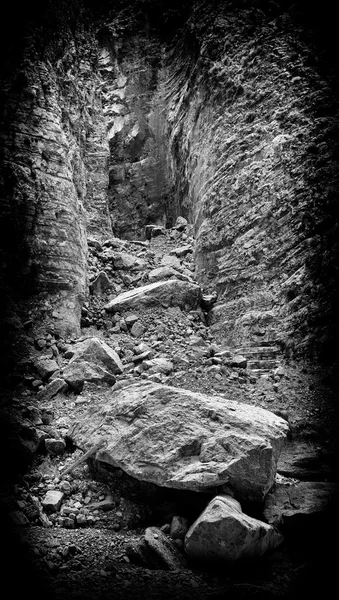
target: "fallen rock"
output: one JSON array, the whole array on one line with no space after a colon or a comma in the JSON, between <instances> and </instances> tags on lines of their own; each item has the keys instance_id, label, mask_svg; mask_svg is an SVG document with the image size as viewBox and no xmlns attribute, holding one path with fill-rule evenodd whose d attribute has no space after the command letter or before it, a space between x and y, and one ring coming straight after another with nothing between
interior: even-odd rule
<instances>
[{"instance_id":1,"label":"fallen rock","mask_svg":"<svg viewBox=\"0 0 339 600\"><path fill-rule=\"evenodd\" d=\"M165 227L152 224L150 225L146 225L145 228L145 236L147 240L149 240L154 237L156 237L160 235L165 235Z\"/></svg>"},{"instance_id":2,"label":"fallen rock","mask_svg":"<svg viewBox=\"0 0 339 600\"><path fill-rule=\"evenodd\" d=\"M14 510L9 513L9 516L13 524L17 526L24 526L29 525L29 521L28 519L22 511L16 510Z\"/></svg>"},{"instance_id":3,"label":"fallen rock","mask_svg":"<svg viewBox=\"0 0 339 600\"><path fill-rule=\"evenodd\" d=\"M168 266L162 266L164 267L159 267L149 272L148 277L149 281L152 282L159 281L163 280L167 278L171 278L176 277L176 271L172 268Z\"/></svg>"},{"instance_id":4,"label":"fallen rock","mask_svg":"<svg viewBox=\"0 0 339 600\"><path fill-rule=\"evenodd\" d=\"M49 377L55 372L59 369L59 367L58 363L54 360L47 357L40 357L34 362L34 366L35 368L38 372L41 377L45 380Z\"/></svg>"},{"instance_id":5,"label":"fallen rock","mask_svg":"<svg viewBox=\"0 0 339 600\"><path fill-rule=\"evenodd\" d=\"M193 253L193 248L189 245L185 245L174 249L170 251L170 255L174 255L178 257L179 258L183 257L190 253Z\"/></svg>"},{"instance_id":6,"label":"fallen rock","mask_svg":"<svg viewBox=\"0 0 339 600\"><path fill-rule=\"evenodd\" d=\"M167 375L171 373L172 372L174 367L172 362L165 358L159 357L160 358L156 358L149 360L145 360L143 364L144 364L144 368L146 368L151 373L163 373Z\"/></svg>"},{"instance_id":7,"label":"fallen rock","mask_svg":"<svg viewBox=\"0 0 339 600\"><path fill-rule=\"evenodd\" d=\"M41 503L44 510L51 512L56 512L60 508L64 495L61 491L57 490L48 490Z\"/></svg>"},{"instance_id":8,"label":"fallen rock","mask_svg":"<svg viewBox=\"0 0 339 600\"><path fill-rule=\"evenodd\" d=\"M176 229L179 231L183 231L186 227L188 223L186 219L184 217L180 216L178 216L175 224L174 227Z\"/></svg>"},{"instance_id":9,"label":"fallen rock","mask_svg":"<svg viewBox=\"0 0 339 600\"><path fill-rule=\"evenodd\" d=\"M68 365L63 371L63 378L72 389L74 392L79 393L82 391L85 381L94 382L98 384L101 383L106 383L110 385L114 385L116 380L115 376L110 372L103 368L102 366L85 361L79 361Z\"/></svg>"},{"instance_id":10,"label":"fallen rock","mask_svg":"<svg viewBox=\"0 0 339 600\"><path fill-rule=\"evenodd\" d=\"M267 410L219 397L205 395L148 381L128 385L112 393L107 392L81 421L76 421L69 435L80 448L88 448L101 439L104 444L97 454L97 459L122 469L134 478L154 483L160 486L199 491L205 491L227 485L242 499L262 501L274 482L278 457L288 431L288 423Z\"/></svg>"},{"instance_id":11,"label":"fallen rock","mask_svg":"<svg viewBox=\"0 0 339 600\"><path fill-rule=\"evenodd\" d=\"M173 571L188 568L184 557L180 554L175 546L167 536L157 527L148 527L145 531L145 540L149 547L157 554L164 566Z\"/></svg>"},{"instance_id":12,"label":"fallen rock","mask_svg":"<svg viewBox=\"0 0 339 600\"><path fill-rule=\"evenodd\" d=\"M291 440L284 447L279 460L277 468L278 472L287 477L305 480L318 480L333 474L334 457L329 454L324 453L316 444L305 441Z\"/></svg>"},{"instance_id":13,"label":"fallen rock","mask_svg":"<svg viewBox=\"0 0 339 600\"><path fill-rule=\"evenodd\" d=\"M137 338L143 335L146 329L145 328L142 324L142 323L138 321L139 322L135 322L131 328L130 332L132 336Z\"/></svg>"},{"instance_id":14,"label":"fallen rock","mask_svg":"<svg viewBox=\"0 0 339 600\"><path fill-rule=\"evenodd\" d=\"M244 368L244 370L247 366L247 360L244 356L240 355L234 355L230 360L230 366L240 368Z\"/></svg>"},{"instance_id":15,"label":"fallen rock","mask_svg":"<svg viewBox=\"0 0 339 600\"><path fill-rule=\"evenodd\" d=\"M47 384L45 388L37 393L37 400L50 400L54 397L59 393L63 393L67 391L68 387L67 383L64 379L57 377Z\"/></svg>"},{"instance_id":16,"label":"fallen rock","mask_svg":"<svg viewBox=\"0 0 339 600\"><path fill-rule=\"evenodd\" d=\"M64 441L63 440L51 438L48 438L44 440L46 450L47 450L48 454L55 455L63 455L66 449L66 445Z\"/></svg>"},{"instance_id":17,"label":"fallen rock","mask_svg":"<svg viewBox=\"0 0 339 600\"><path fill-rule=\"evenodd\" d=\"M188 526L188 520L183 517L179 516L174 516L171 523L170 530L170 537L173 539L179 539L183 540L188 531L189 527Z\"/></svg>"},{"instance_id":18,"label":"fallen rock","mask_svg":"<svg viewBox=\"0 0 339 600\"><path fill-rule=\"evenodd\" d=\"M125 316L125 321L128 328L132 327L134 323L136 323L139 319L139 315L135 314L130 314Z\"/></svg>"},{"instance_id":19,"label":"fallen rock","mask_svg":"<svg viewBox=\"0 0 339 600\"><path fill-rule=\"evenodd\" d=\"M94 280L90 283L89 288L91 294L100 296L113 286L112 285L105 271L101 271Z\"/></svg>"},{"instance_id":20,"label":"fallen rock","mask_svg":"<svg viewBox=\"0 0 339 600\"><path fill-rule=\"evenodd\" d=\"M90 338L78 343L74 345L74 354L70 361L70 364L84 360L97 365L104 366L113 374L119 374L123 372L123 366L119 356L108 344L98 338Z\"/></svg>"},{"instance_id":21,"label":"fallen rock","mask_svg":"<svg viewBox=\"0 0 339 600\"><path fill-rule=\"evenodd\" d=\"M140 306L160 304L166 306L179 306L190 310L196 308L200 304L201 290L198 285L185 281L174 279L156 282L123 293L110 301L105 307L106 312L117 312L121 310L127 310L140 307Z\"/></svg>"},{"instance_id":22,"label":"fallen rock","mask_svg":"<svg viewBox=\"0 0 339 600\"><path fill-rule=\"evenodd\" d=\"M171 255L164 255L161 260L161 266L176 269L180 269L181 267L181 262L178 257Z\"/></svg>"},{"instance_id":23,"label":"fallen rock","mask_svg":"<svg viewBox=\"0 0 339 600\"><path fill-rule=\"evenodd\" d=\"M291 485L285 484L277 484L274 490L267 495L265 502L264 516L268 523L277 526L283 525L289 528L311 528L315 525L323 524L331 512L334 514L338 505L339 495L339 485L335 483L323 482L299 482Z\"/></svg>"},{"instance_id":24,"label":"fallen rock","mask_svg":"<svg viewBox=\"0 0 339 600\"><path fill-rule=\"evenodd\" d=\"M232 497L224 495L219 495L214 498L199 517L193 524L187 533L185 539L185 550L189 558L198 561L216 562L221 561L236 561L240 559L247 559L258 558L264 555L267 551L272 550L282 543L283 537L270 525L248 516L242 512L240 503Z\"/></svg>"}]
</instances>

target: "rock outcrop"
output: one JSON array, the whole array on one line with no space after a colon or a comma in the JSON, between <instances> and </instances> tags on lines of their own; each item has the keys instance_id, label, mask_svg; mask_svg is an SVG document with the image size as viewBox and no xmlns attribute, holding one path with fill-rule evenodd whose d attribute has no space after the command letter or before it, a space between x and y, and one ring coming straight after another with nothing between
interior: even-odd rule
<instances>
[{"instance_id":1,"label":"rock outcrop","mask_svg":"<svg viewBox=\"0 0 339 600\"><path fill-rule=\"evenodd\" d=\"M146 382L133 384L106 395L72 428L70 435L75 443L82 448L88 447L101 438L103 446L97 454L97 459L122 469L134 478L167 487L197 491L206 491L227 486L241 499L262 501L274 482L277 461L288 430L287 422L266 410L222 398L213 397L155 383Z\"/></svg>"},{"instance_id":2,"label":"rock outcrop","mask_svg":"<svg viewBox=\"0 0 339 600\"><path fill-rule=\"evenodd\" d=\"M243 559L252 559L261 557L268 551L277 547L283 542L283 537L270 525L248 516L242 512L241 505L234 498L224 495L219 495L214 498L200 516L193 524L185 536L185 551L192 560L214 563L221 562L232 562Z\"/></svg>"}]
</instances>

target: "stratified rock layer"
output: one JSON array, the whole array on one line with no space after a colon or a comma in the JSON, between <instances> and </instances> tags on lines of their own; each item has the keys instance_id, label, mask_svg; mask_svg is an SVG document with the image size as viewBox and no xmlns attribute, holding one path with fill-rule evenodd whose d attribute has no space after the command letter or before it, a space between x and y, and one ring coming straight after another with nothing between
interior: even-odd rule
<instances>
[{"instance_id":1,"label":"stratified rock layer","mask_svg":"<svg viewBox=\"0 0 339 600\"><path fill-rule=\"evenodd\" d=\"M84 449L103 439L103 447L96 456L99 460L121 468L127 473L137 479L154 483L160 486L199 491L227 485L240 497L249 500L262 500L274 482L277 461L288 429L288 423L266 410L218 397L211 397L186 390L148 382L134 384L106 395L88 413L81 422L75 424L70 434L76 444Z\"/></svg>"}]
</instances>

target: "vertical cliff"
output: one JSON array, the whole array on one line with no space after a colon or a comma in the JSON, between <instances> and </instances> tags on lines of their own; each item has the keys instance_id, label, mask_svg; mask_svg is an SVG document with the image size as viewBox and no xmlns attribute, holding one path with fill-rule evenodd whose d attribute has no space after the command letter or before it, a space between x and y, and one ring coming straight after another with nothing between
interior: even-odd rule
<instances>
[{"instance_id":1,"label":"vertical cliff","mask_svg":"<svg viewBox=\"0 0 339 600\"><path fill-rule=\"evenodd\" d=\"M290 8L274 3L202 2L195 4L183 35L179 40L168 63L168 132L170 143L170 162L176 190L176 202L195 225L197 277L207 289L217 288L218 302L210 316L210 324L221 340L236 347L278 345L285 351L312 356L330 351L336 336L338 322L335 318L338 235L336 191L338 184L337 153L338 104L334 89L334 72L328 70L333 55L322 60L316 41L316 22L309 23L296 5Z\"/></svg>"}]
</instances>

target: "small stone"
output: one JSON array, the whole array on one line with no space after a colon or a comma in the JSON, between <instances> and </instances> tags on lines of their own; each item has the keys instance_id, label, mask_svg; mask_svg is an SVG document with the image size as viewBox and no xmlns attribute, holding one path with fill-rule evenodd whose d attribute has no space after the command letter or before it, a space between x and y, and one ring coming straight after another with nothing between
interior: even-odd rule
<instances>
[{"instance_id":1,"label":"small stone","mask_svg":"<svg viewBox=\"0 0 339 600\"><path fill-rule=\"evenodd\" d=\"M81 527L87 525L87 517L85 515L81 514L80 514L76 516L76 524Z\"/></svg>"},{"instance_id":2,"label":"small stone","mask_svg":"<svg viewBox=\"0 0 339 600\"><path fill-rule=\"evenodd\" d=\"M171 523L170 531L170 535L172 539L178 539L182 540L184 539L189 527L188 526L188 520L180 516L174 516Z\"/></svg>"},{"instance_id":3,"label":"small stone","mask_svg":"<svg viewBox=\"0 0 339 600\"><path fill-rule=\"evenodd\" d=\"M140 337L143 335L145 331L145 328L139 321L134 323L130 331L134 338L135 337Z\"/></svg>"},{"instance_id":4,"label":"small stone","mask_svg":"<svg viewBox=\"0 0 339 600\"><path fill-rule=\"evenodd\" d=\"M22 526L29 525L29 521L28 519L23 512L19 511L12 511L8 514L12 522L17 526Z\"/></svg>"},{"instance_id":5,"label":"small stone","mask_svg":"<svg viewBox=\"0 0 339 600\"><path fill-rule=\"evenodd\" d=\"M126 316L125 317L125 321L128 327L132 327L134 324L135 323L139 320L139 316L136 314L130 314Z\"/></svg>"},{"instance_id":6,"label":"small stone","mask_svg":"<svg viewBox=\"0 0 339 600\"><path fill-rule=\"evenodd\" d=\"M186 227L188 223L188 222L184 217L180 216L178 216L176 222L174 226L175 229L179 231L183 231Z\"/></svg>"},{"instance_id":7,"label":"small stone","mask_svg":"<svg viewBox=\"0 0 339 600\"><path fill-rule=\"evenodd\" d=\"M64 441L63 440L59 440L52 438L47 438L49 439L45 439L45 445L47 452L51 455L59 455L59 456L63 455L66 449L66 445Z\"/></svg>"},{"instance_id":8,"label":"small stone","mask_svg":"<svg viewBox=\"0 0 339 600\"><path fill-rule=\"evenodd\" d=\"M59 489L65 494L68 495L71 493L71 486L69 482L67 481L61 481L59 485Z\"/></svg>"},{"instance_id":9,"label":"small stone","mask_svg":"<svg viewBox=\"0 0 339 600\"><path fill-rule=\"evenodd\" d=\"M46 494L42 501L42 505L43 507L46 511L55 512L59 509L64 496L63 492L62 492L58 490L49 490Z\"/></svg>"}]
</instances>

